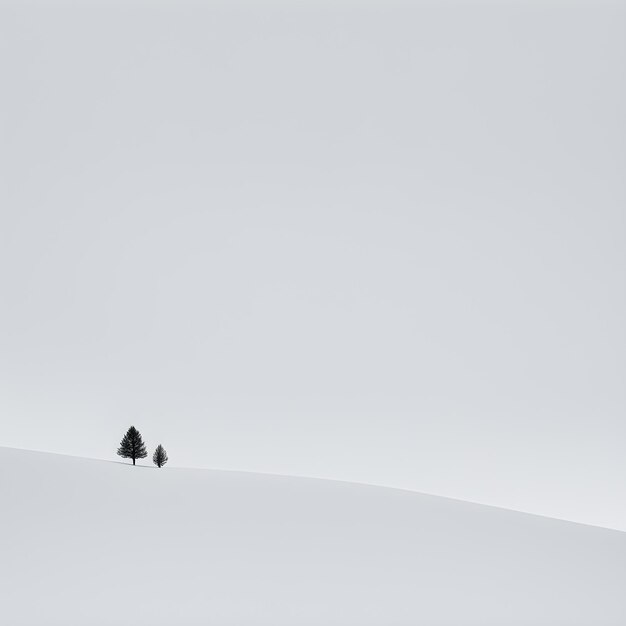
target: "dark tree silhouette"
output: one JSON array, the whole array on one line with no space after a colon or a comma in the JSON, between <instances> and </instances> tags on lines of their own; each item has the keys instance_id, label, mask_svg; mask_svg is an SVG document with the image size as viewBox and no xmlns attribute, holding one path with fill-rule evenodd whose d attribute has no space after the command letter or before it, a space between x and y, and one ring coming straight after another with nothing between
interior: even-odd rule
<instances>
[{"instance_id":1,"label":"dark tree silhouette","mask_svg":"<svg viewBox=\"0 0 626 626\"><path fill-rule=\"evenodd\" d=\"M156 466L160 468L167 463L168 457L166 451L160 443L156 449L153 455L153 461Z\"/></svg>"},{"instance_id":2,"label":"dark tree silhouette","mask_svg":"<svg viewBox=\"0 0 626 626\"><path fill-rule=\"evenodd\" d=\"M131 426L126 433L123 438L118 449L117 454L124 458L131 458L134 466L136 459L146 458L147 454L146 448L141 435L137 429L133 426Z\"/></svg>"}]
</instances>

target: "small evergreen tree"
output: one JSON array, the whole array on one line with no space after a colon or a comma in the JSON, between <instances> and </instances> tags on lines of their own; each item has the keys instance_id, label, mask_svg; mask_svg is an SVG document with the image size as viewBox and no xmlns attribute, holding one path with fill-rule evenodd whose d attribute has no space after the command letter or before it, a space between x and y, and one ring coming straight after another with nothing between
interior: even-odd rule
<instances>
[{"instance_id":1,"label":"small evergreen tree","mask_svg":"<svg viewBox=\"0 0 626 626\"><path fill-rule=\"evenodd\" d=\"M133 426L131 426L126 433L123 438L118 449L117 454L124 458L131 458L134 466L137 459L145 458L147 455L147 451L140 432Z\"/></svg>"},{"instance_id":2,"label":"small evergreen tree","mask_svg":"<svg viewBox=\"0 0 626 626\"><path fill-rule=\"evenodd\" d=\"M153 455L153 461L156 466L160 468L167 463L168 457L166 451L160 443L156 449Z\"/></svg>"}]
</instances>

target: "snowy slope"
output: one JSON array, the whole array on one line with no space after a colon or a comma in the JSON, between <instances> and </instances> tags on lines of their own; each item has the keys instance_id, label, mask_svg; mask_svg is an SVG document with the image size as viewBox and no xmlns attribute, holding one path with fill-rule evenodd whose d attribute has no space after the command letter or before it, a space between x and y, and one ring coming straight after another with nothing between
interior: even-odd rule
<instances>
[{"instance_id":1,"label":"snowy slope","mask_svg":"<svg viewBox=\"0 0 626 626\"><path fill-rule=\"evenodd\" d=\"M596 528L409 492L337 482L220 471L146 468L0 447L0 623L12 626L125 626L136 625L167 626L471 626L624 626L626 622L626 533Z\"/></svg>"}]
</instances>

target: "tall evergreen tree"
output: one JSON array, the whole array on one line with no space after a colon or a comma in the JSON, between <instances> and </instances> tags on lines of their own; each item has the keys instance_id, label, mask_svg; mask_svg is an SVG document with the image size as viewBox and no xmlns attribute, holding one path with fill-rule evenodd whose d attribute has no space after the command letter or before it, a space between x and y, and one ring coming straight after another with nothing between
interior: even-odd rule
<instances>
[{"instance_id":1,"label":"tall evergreen tree","mask_svg":"<svg viewBox=\"0 0 626 626\"><path fill-rule=\"evenodd\" d=\"M167 463L168 457L166 451L160 443L156 449L153 455L153 461L156 466L160 468Z\"/></svg>"},{"instance_id":2,"label":"tall evergreen tree","mask_svg":"<svg viewBox=\"0 0 626 626\"><path fill-rule=\"evenodd\" d=\"M145 458L147 455L147 451L140 432L133 426L131 426L126 433L123 438L118 449L117 454L124 458L131 458L134 466L137 459Z\"/></svg>"}]
</instances>

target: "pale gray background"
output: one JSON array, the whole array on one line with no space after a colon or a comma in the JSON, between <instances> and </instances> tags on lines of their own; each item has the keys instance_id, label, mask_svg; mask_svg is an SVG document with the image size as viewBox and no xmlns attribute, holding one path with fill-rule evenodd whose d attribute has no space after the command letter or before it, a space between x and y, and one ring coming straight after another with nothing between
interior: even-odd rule
<instances>
[{"instance_id":1,"label":"pale gray background","mask_svg":"<svg viewBox=\"0 0 626 626\"><path fill-rule=\"evenodd\" d=\"M163 442L174 464L309 475L397 486L626 529L626 268L625 4L587 3L243 3L1 3L0 8L0 444L112 459L125 427L134 422L152 446Z\"/></svg>"}]
</instances>

